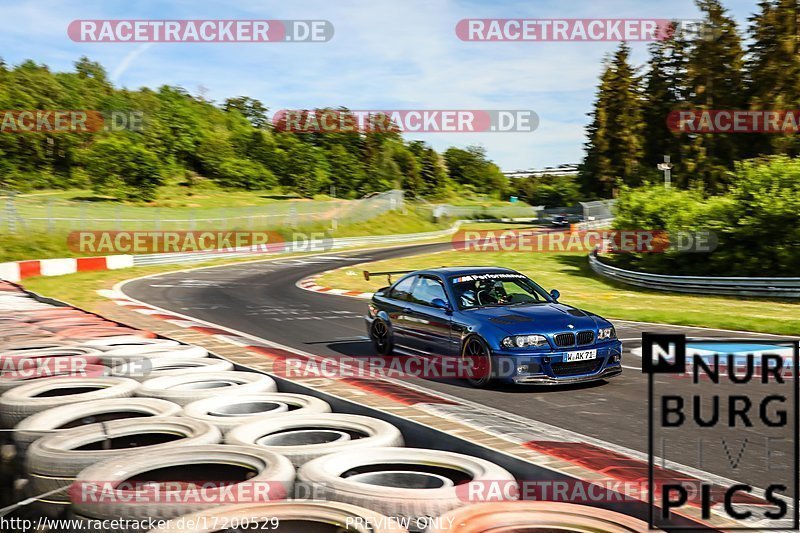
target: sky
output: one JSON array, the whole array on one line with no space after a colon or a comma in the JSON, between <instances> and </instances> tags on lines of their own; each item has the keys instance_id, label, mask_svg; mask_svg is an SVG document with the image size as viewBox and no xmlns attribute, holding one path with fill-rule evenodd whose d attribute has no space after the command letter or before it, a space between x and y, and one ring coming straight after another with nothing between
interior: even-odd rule
<instances>
[{"instance_id":1,"label":"sky","mask_svg":"<svg viewBox=\"0 0 800 533\"><path fill-rule=\"evenodd\" d=\"M438 150L479 143L503 170L538 168L582 161L585 132L604 58L619 45L614 42L463 42L455 35L455 24L463 18L600 18L697 19L700 15L692 0L529 0L525 1L427 0L224 0L135 0L0 0L0 19L5 23L0 38L0 56L11 65L29 59L48 65L53 71L71 71L76 60L83 55L104 65L115 85L132 89L175 85L219 103L232 96L248 96L259 99L271 110L345 106L352 109L533 109L541 120L535 132L440 133L406 134L406 139L422 139ZM66 35L69 22L80 19L329 19L336 31L332 40L322 43L76 43ZM722 0L743 29L758 0ZM632 43L634 63L643 64L646 59L646 43Z\"/></svg>"}]
</instances>

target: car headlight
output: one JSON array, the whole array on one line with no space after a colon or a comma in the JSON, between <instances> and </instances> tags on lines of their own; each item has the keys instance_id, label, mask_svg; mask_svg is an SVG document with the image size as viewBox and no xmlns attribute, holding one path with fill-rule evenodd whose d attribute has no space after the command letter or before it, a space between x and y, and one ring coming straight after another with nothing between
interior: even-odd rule
<instances>
[{"instance_id":1,"label":"car headlight","mask_svg":"<svg viewBox=\"0 0 800 533\"><path fill-rule=\"evenodd\" d=\"M547 345L547 341L544 336L535 334L533 335L519 335L507 337L502 340L501 345L506 348L513 348L536 347Z\"/></svg>"},{"instance_id":2,"label":"car headlight","mask_svg":"<svg viewBox=\"0 0 800 533\"><path fill-rule=\"evenodd\" d=\"M598 330L598 340L607 340L617 338L614 326L606 328L602 328Z\"/></svg>"}]
</instances>

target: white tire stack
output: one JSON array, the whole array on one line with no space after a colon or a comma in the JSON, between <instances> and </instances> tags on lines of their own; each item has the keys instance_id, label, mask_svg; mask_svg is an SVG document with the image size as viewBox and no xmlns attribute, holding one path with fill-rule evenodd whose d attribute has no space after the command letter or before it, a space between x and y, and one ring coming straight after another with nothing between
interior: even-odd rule
<instances>
[{"instance_id":1,"label":"white tire stack","mask_svg":"<svg viewBox=\"0 0 800 533\"><path fill-rule=\"evenodd\" d=\"M107 459L114 458L124 462L129 455L143 453L149 456L160 456L168 451L186 448L192 449L194 445L215 444L221 441L220 431L210 424L182 417L151 417L147 418L116 420L73 428L41 438L33 442L27 449L26 468L30 482L29 495L34 496L64 489L46 498L49 503L67 505L69 501L69 492L82 489L78 486L71 486L80 472L92 465Z\"/></svg>"},{"instance_id":2,"label":"white tire stack","mask_svg":"<svg viewBox=\"0 0 800 533\"><path fill-rule=\"evenodd\" d=\"M207 445L168 449L157 453L140 452L94 464L81 472L75 483L82 491L71 491L72 509L77 516L96 519L169 519L236 501L247 504L247 499L259 504L283 499L292 492L296 472L287 458L259 447L247 446ZM209 471L221 472L219 482L209 483Z\"/></svg>"},{"instance_id":3,"label":"white tire stack","mask_svg":"<svg viewBox=\"0 0 800 533\"><path fill-rule=\"evenodd\" d=\"M79 409L72 405L64 405L39 412L23 420L17 425L13 434L18 451L24 455L28 447L37 439L76 427L113 420L155 416L178 416L181 412L181 408L176 404L163 400L151 398L137 398L133 397L94 400L81 403Z\"/></svg>"},{"instance_id":4,"label":"white tire stack","mask_svg":"<svg viewBox=\"0 0 800 533\"><path fill-rule=\"evenodd\" d=\"M131 397L140 386L139 382L127 378L105 377L96 378L86 377L52 377L54 378L37 379L7 391L0 396L0 420L5 428L13 428L24 419L36 413L50 408L68 404L77 404L92 400L126 397Z\"/></svg>"},{"instance_id":5,"label":"white tire stack","mask_svg":"<svg viewBox=\"0 0 800 533\"><path fill-rule=\"evenodd\" d=\"M239 395L263 392L275 392L277 388L275 381L267 375L253 372L227 371L229 372L200 372L174 376L159 377L144 381L136 392L138 396L159 398L168 400L183 406L198 400L216 396L229 395Z\"/></svg>"},{"instance_id":6,"label":"white tire stack","mask_svg":"<svg viewBox=\"0 0 800 533\"><path fill-rule=\"evenodd\" d=\"M17 344L15 349L0 352L0 394L20 385L38 379L60 376L91 377L100 377L108 374L109 370L100 364L99 351L89 348L69 345L34 348L32 347L55 343L42 342L38 343L25 342Z\"/></svg>"},{"instance_id":7,"label":"white tire stack","mask_svg":"<svg viewBox=\"0 0 800 533\"><path fill-rule=\"evenodd\" d=\"M314 493L323 499L347 503L367 508L388 516L403 517L413 523L424 523L432 517L437 517L451 510L465 505L467 499L457 486L462 483L515 483L514 477L503 468L488 461L472 456L437 450L406 448L375 448L367 450L356 450L322 456L303 465L298 472L298 481L311 484Z\"/></svg>"},{"instance_id":8,"label":"white tire stack","mask_svg":"<svg viewBox=\"0 0 800 533\"><path fill-rule=\"evenodd\" d=\"M133 361L114 367L111 371L111 375L115 376L132 378L138 381L144 381L158 377L184 375L188 373L203 372L225 372L234 370L234 365L227 360L214 358L176 358L167 357L163 358L156 358Z\"/></svg>"},{"instance_id":9,"label":"white tire stack","mask_svg":"<svg viewBox=\"0 0 800 533\"><path fill-rule=\"evenodd\" d=\"M330 413L332 408L326 401L308 395L274 392L272 393L262 393L239 396L219 396L193 402L184 407L183 415L199 420L208 422L216 426L225 433L237 426L258 421L262 421L289 414L293 417L299 415Z\"/></svg>"},{"instance_id":10,"label":"white tire stack","mask_svg":"<svg viewBox=\"0 0 800 533\"><path fill-rule=\"evenodd\" d=\"M101 359L106 366L113 367L129 363L146 361L152 359L162 359L166 358L183 359L200 359L208 357L208 351L204 348L198 346L186 345L171 346L165 347L159 344L145 344L133 346L121 347L110 350L101 353Z\"/></svg>"},{"instance_id":11,"label":"white tire stack","mask_svg":"<svg viewBox=\"0 0 800 533\"><path fill-rule=\"evenodd\" d=\"M300 466L317 457L344 451L370 453L372 448L402 446L404 442L401 432L393 425L382 420L365 416L336 413L332 414L287 416L264 420L258 420L235 427L226 434L225 442L230 444L245 445L258 445L288 457L295 466Z\"/></svg>"}]
</instances>

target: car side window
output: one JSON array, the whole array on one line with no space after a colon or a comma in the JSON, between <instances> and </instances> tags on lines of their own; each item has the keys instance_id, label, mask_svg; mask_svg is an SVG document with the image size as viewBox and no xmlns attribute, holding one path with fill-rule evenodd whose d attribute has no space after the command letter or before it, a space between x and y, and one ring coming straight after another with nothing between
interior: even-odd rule
<instances>
[{"instance_id":1,"label":"car side window","mask_svg":"<svg viewBox=\"0 0 800 533\"><path fill-rule=\"evenodd\" d=\"M411 293L414 283L418 278L418 276L410 276L396 283L389 294L390 298L405 301L411 300Z\"/></svg>"},{"instance_id":2,"label":"car side window","mask_svg":"<svg viewBox=\"0 0 800 533\"><path fill-rule=\"evenodd\" d=\"M419 304L431 306L433 300L438 298L446 302L447 300L446 294L443 286L441 282L435 279L426 277L422 277L413 289L412 296L412 301Z\"/></svg>"}]
</instances>

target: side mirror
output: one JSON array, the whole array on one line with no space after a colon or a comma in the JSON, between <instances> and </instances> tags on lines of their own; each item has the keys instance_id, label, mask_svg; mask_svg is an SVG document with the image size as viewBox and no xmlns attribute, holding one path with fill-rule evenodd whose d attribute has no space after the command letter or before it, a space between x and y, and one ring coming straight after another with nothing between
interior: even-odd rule
<instances>
[{"instance_id":1,"label":"side mirror","mask_svg":"<svg viewBox=\"0 0 800 533\"><path fill-rule=\"evenodd\" d=\"M556 289L554 289L550 291L550 295L554 300L558 300L560 296L560 292Z\"/></svg>"},{"instance_id":2,"label":"side mirror","mask_svg":"<svg viewBox=\"0 0 800 533\"><path fill-rule=\"evenodd\" d=\"M435 298L430 302L433 307L445 310L450 310L450 307L448 303L444 300L440 298Z\"/></svg>"}]
</instances>

